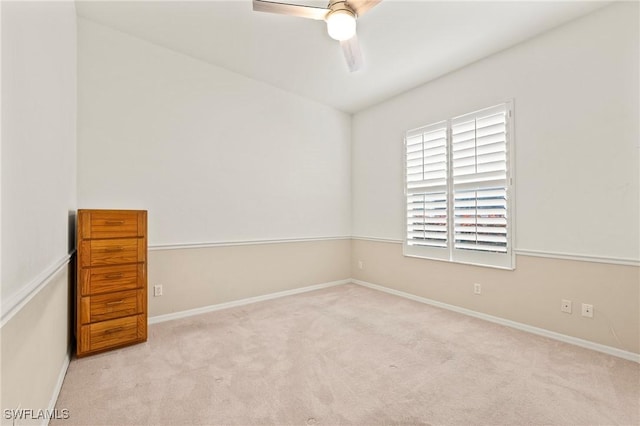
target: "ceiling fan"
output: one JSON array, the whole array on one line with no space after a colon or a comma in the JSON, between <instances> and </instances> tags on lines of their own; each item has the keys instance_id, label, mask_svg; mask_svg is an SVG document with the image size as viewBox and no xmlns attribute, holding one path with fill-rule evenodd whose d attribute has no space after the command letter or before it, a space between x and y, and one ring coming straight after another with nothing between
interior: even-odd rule
<instances>
[{"instance_id":1,"label":"ceiling fan","mask_svg":"<svg viewBox=\"0 0 640 426\"><path fill-rule=\"evenodd\" d=\"M264 0L253 0L253 11L268 12L326 21L328 33L330 37L340 42L349 69L352 73L362 68L363 60L356 33L356 19L378 4L382 0L331 0L326 8L275 2Z\"/></svg>"}]
</instances>

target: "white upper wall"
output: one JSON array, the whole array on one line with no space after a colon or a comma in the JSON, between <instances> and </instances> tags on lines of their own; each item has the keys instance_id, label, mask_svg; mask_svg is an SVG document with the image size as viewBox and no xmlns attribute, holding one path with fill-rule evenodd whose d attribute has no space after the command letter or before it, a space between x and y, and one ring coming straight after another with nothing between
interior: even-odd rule
<instances>
[{"instance_id":1,"label":"white upper wall","mask_svg":"<svg viewBox=\"0 0 640 426\"><path fill-rule=\"evenodd\" d=\"M489 106L511 98L515 104L516 249L636 260L640 259L639 202L639 44L638 2L627 2L614 4L524 43L478 62L357 114L353 117L352 180L352 229L355 236L385 238L400 240L404 234L403 136L407 130Z\"/></svg>"},{"instance_id":2,"label":"white upper wall","mask_svg":"<svg viewBox=\"0 0 640 426\"><path fill-rule=\"evenodd\" d=\"M151 245L340 236L350 236L350 116L331 108L81 18L78 22L78 104L79 108L78 195L80 208L125 208L149 210L149 240Z\"/></svg>"},{"instance_id":3,"label":"white upper wall","mask_svg":"<svg viewBox=\"0 0 640 426\"><path fill-rule=\"evenodd\" d=\"M70 253L74 246L70 239L70 222L76 206L76 18L74 1L64 2L2 2L2 82L2 157L1 161L2 249L2 272L1 279L3 316L32 290Z\"/></svg>"}]
</instances>

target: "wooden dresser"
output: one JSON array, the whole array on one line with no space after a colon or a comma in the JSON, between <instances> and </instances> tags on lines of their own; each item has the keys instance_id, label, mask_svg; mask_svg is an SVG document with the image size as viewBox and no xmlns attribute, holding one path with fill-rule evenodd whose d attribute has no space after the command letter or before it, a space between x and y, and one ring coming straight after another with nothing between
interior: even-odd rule
<instances>
[{"instance_id":1,"label":"wooden dresser","mask_svg":"<svg viewBox=\"0 0 640 426\"><path fill-rule=\"evenodd\" d=\"M77 218L77 254L76 321L76 352L79 357L117 347L146 341L147 337L147 212L138 210L79 210Z\"/></svg>"}]
</instances>

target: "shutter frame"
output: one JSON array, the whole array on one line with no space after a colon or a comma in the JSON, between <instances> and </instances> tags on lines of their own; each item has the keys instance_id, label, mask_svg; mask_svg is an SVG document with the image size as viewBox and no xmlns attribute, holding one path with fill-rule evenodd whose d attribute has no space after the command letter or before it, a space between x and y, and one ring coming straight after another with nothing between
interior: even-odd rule
<instances>
[{"instance_id":1,"label":"shutter frame","mask_svg":"<svg viewBox=\"0 0 640 426\"><path fill-rule=\"evenodd\" d=\"M405 138L404 166L405 178L405 233L403 251L404 256L421 257L505 269L515 269L515 256L512 247L515 225L514 172L513 100L501 104L408 131ZM443 185L441 180L408 181L407 168L409 155L417 151L409 151L408 141L413 140L414 149L416 138L442 126L446 127L446 177ZM408 200L414 200L421 195L433 196L437 193L446 196L446 245L439 247L417 244L415 229L411 223L411 207ZM441 230L429 224L423 229L426 241L438 234L427 234L426 231ZM423 205L421 210L423 223L427 224L428 206ZM421 158L424 166L424 149Z\"/></svg>"},{"instance_id":2,"label":"shutter frame","mask_svg":"<svg viewBox=\"0 0 640 426\"><path fill-rule=\"evenodd\" d=\"M404 168L405 176L405 207L404 224L405 234L403 248L404 255L409 256L427 257L446 260L449 256L449 241L448 172L448 146L447 121L442 121L408 131L405 137ZM411 176L407 165L410 160L414 166ZM422 174L416 171L421 169L415 165L419 157ZM421 145L418 157L415 147Z\"/></svg>"}]
</instances>

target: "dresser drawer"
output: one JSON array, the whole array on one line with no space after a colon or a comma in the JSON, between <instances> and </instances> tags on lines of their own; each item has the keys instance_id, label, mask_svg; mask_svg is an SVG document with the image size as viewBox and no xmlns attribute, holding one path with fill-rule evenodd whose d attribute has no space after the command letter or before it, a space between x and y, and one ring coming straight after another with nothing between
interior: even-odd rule
<instances>
[{"instance_id":1,"label":"dresser drawer","mask_svg":"<svg viewBox=\"0 0 640 426\"><path fill-rule=\"evenodd\" d=\"M81 300L82 306L81 310L82 314L81 323L85 324L133 315L144 312L144 289L139 289L84 297Z\"/></svg>"},{"instance_id":2,"label":"dresser drawer","mask_svg":"<svg viewBox=\"0 0 640 426\"><path fill-rule=\"evenodd\" d=\"M78 278L81 296L85 296L124 290L130 290L143 287L146 281L144 263L133 264L90 268L84 268L80 270L80 275Z\"/></svg>"},{"instance_id":3,"label":"dresser drawer","mask_svg":"<svg viewBox=\"0 0 640 426\"><path fill-rule=\"evenodd\" d=\"M146 261L146 240L142 238L131 238L127 239L84 240L80 244L82 267L108 266L112 265L141 262Z\"/></svg>"},{"instance_id":4,"label":"dresser drawer","mask_svg":"<svg viewBox=\"0 0 640 426\"><path fill-rule=\"evenodd\" d=\"M88 215L85 224L85 228L83 234L83 238L90 238L94 239L107 238L135 237L144 235L144 228L146 228L146 221L141 212L131 211L94 211L88 212L80 210L80 214Z\"/></svg>"},{"instance_id":5,"label":"dresser drawer","mask_svg":"<svg viewBox=\"0 0 640 426\"><path fill-rule=\"evenodd\" d=\"M145 314L126 317L81 326L81 338L79 343L81 352L91 352L144 340L146 336Z\"/></svg>"}]
</instances>

